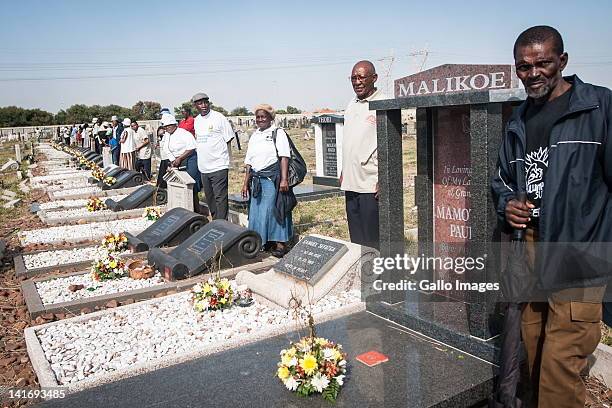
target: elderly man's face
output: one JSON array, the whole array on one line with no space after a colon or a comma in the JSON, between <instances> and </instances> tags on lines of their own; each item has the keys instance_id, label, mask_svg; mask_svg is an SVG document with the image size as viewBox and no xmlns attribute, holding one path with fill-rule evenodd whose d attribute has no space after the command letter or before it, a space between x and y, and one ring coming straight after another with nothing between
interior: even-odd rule
<instances>
[{"instance_id":1,"label":"elderly man's face","mask_svg":"<svg viewBox=\"0 0 612 408\"><path fill-rule=\"evenodd\" d=\"M203 116L207 115L210 111L211 102L207 99L200 99L202 100L195 101L194 104L195 107L200 113Z\"/></svg>"},{"instance_id":2,"label":"elderly man's face","mask_svg":"<svg viewBox=\"0 0 612 408\"><path fill-rule=\"evenodd\" d=\"M350 79L354 91L358 99L363 99L368 97L374 93L375 87L374 85L377 79L377 74L373 73L371 69L364 65L358 64L352 70Z\"/></svg>"},{"instance_id":3,"label":"elderly man's face","mask_svg":"<svg viewBox=\"0 0 612 408\"><path fill-rule=\"evenodd\" d=\"M515 54L515 63L517 75L522 82L529 97L536 99L547 99L562 79L562 72L568 61L567 52L559 55L555 52L553 40L549 39L542 43L528 45L528 46L517 47Z\"/></svg>"}]
</instances>

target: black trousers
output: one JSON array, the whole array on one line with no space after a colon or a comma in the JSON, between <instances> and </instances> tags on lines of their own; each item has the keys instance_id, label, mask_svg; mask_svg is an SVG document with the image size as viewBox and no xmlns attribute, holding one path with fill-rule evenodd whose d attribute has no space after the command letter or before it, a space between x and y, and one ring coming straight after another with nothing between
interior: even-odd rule
<instances>
[{"instance_id":1,"label":"black trousers","mask_svg":"<svg viewBox=\"0 0 612 408\"><path fill-rule=\"evenodd\" d=\"M201 173L202 187L209 210L213 219L227 219L228 213L228 168L211 173Z\"/></svg>"},{"instance_id":2,"label":"black trousers","mask_svg":"<svg viewBox=\"0 0 612 408\"><path fill-rule=\"evenodd\" d=\"M159 188L167 189L167 183L164 179L163 181L163 176L165 175L170 162L170 161L166 159L167 160L161 160L160 163L157 176L156 186Z\"/></svg>"},{"instance_id":3,"label":"black trousers","mask_svg":"<svg viewBox=\"0 0 612 408\"><path fill-rule=\"evenodd\" d=\"M378 201L375 197L375 193L360 193L349 191L345 192L347 218L351 242L379 249L379 212Z\"/></svg>"},{"instance_id":4,"label":"black trousers","mask_svg":"<svg viewBox=\"0 0 612 408\"><path fill-rule=\"evenodd\" d=\"M152 179L151 178L151 158L147 159L137 159L136 162L136 171L141 172L145 175L148 180Z\"/></svg>"}]
</instances>

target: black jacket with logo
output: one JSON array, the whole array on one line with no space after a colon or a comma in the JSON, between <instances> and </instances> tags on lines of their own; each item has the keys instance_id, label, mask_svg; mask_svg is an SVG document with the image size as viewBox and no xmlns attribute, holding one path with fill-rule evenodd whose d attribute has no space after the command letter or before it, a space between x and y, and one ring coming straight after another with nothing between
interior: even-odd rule
<instances>
[{"instance_id":1,"label":"black jacket with logo","mask_svg":"<svg viewBox=\"0 0 612 408\"><path fill-rule=\"evenodd\" d=\"M564 78L573 85L568 111L554 124L550 136L548 169L546 175L540 210L539 239L535 266L541 288L547 290L557 290L565 288L599 286L612 279L612 141L607 141L612 134L612 91L606 88L584 83L576 75ZM497 202L496 210L500 218L505 222L505 208L508 201L514 198L517 190L525 191L524 161L526 141L524 115L527 105L526 101L517 110L509 121L499 154L498 168L492 180L492 190Z\"/></svg>"}]
</instances>

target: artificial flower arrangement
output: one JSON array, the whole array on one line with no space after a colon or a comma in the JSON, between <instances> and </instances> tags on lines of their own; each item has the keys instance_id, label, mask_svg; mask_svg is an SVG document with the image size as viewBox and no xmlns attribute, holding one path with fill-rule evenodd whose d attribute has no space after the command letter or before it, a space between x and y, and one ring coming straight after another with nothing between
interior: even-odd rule
<instances>
[{"instance_id":1,"label":"artificial flower arrangement","mask_svg":"<svg viewBox=\"0 0 612 408\"><path fill-rule=\"evenodd\" d=\"M335 401L346 376L346 356L341 346L321 337L309 336L302 338L298 343L292 343L290 347L280 352L281 360L278 364L276 376L282 381L286 388L302 396L306 396L316 393L321 393L324 399L330 402Z\"/></svg>"},{"instance_id":2,"label":"artificial flower arrangement","mask_svg":"<svg viewBox=\"0 0 612 408\"><path fill-rule=\"evenodd\" d=\"M111 186L115 184L116 180L116 178L114 177L105 177L103 181L104 184L108 186Z\"/></svg>"},{"instance_id":3,"label":"artificial flower arrangement","mask_svg":"<svg viewBox=\"0 0 612 408\"><path fill-rule=\"evenodd\" d=\"M143 214L143 217L150 221L154 221L158 220L161 216L161 210L157 207L146 207Z\"/></svg>"},{"instance_id":4,"label":"artificial flower arrangement","mask_svg":"<svg viewBox=\"0 0 612 408\"><path fill-rule=\"evenodd\" d=\"M115 279L123 277L128 274L128 269L123 261L120 259L118 254L103 250L100 250L92 263L91 271L93 280L102 281Z\"/></svg>"},{"instance_id":5,"label":"artificial flower arrangement","mask_svg":"<svg viewBox=\"0 0 612 408\"><path fill-rule=\"evenodd\" d=\"M120 252L124 251L128 249L128 241L127 236L123 233L116 234L110 233L112 234L108 234L104 237L100 246L101 248L106 250L109 252Z\"/></svg>"},{"instance_id":6,"label":"artificial flower arrangement","mask_svg":"<svg viewBox=\"0 0 612 408\"><path fill-rule=\"evenodd\" d=\"M211 277L205 282L196 284L192 289L192 299L194 304L194 308L197 312L201 312L211 310L219 310L231 307L233 303L233 299L235 290L228 279L217 276L215 278Z\"/></svg>"},{"instance_id":7,"label":"artificial flower arrangement","mask_svg":"<svg viewBox=\"0 0 612 408\"><path fill-rule=\"evenodd\" d=\"M96 168L92 169L92 177L97 180L100 181L104 179L104 175L103 170L96 166Z\"/></svg>"},{"instance_id":8,"label":"artificial flower arrangement","mask_svg":"<svg viewBox=\"0 0 612 408\"><path fill-rule=\"evenodd\" d=\"M106 209L107 208L105 203L97 197L93 196L92 196L88 199L86 207L89 212L93 212Z\"/></svg>"}]
</instances>

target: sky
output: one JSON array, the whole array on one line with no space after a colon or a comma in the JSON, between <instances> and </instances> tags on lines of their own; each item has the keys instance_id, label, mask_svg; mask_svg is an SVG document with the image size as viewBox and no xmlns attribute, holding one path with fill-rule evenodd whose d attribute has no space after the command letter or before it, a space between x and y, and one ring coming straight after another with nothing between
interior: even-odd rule
<instances>
[{"instance_id":1,"label":"sky","mask_svg":"<svg viewBox=\"0 0 612 408\"><path fill-rule=\"evenodd\" d=\"M372 59L379 75L378 87L392 93L392 80L446 63L512 63L512 46L518 34L530 26L544 24L554 26L562 33L570 61L565 74L576 73L585 81L612 88L612 49L612 2L608 0L515 2L505 1L383 1L230 1L108 0L102 1L40 0L21 0L4 2L0 27L0 106L14 105L26 108L40 108L55 113L74 104L115 104L130 107L139 100L152 100L169 107L177 106L199 91L207 93L214 104L230 110L238 106L252 107L259 103L269 103L278 109L290 105L308 111L321 108L343 109L353 94L348 78L353 64L360 59Z\"/></svg>"}]
</instances>

